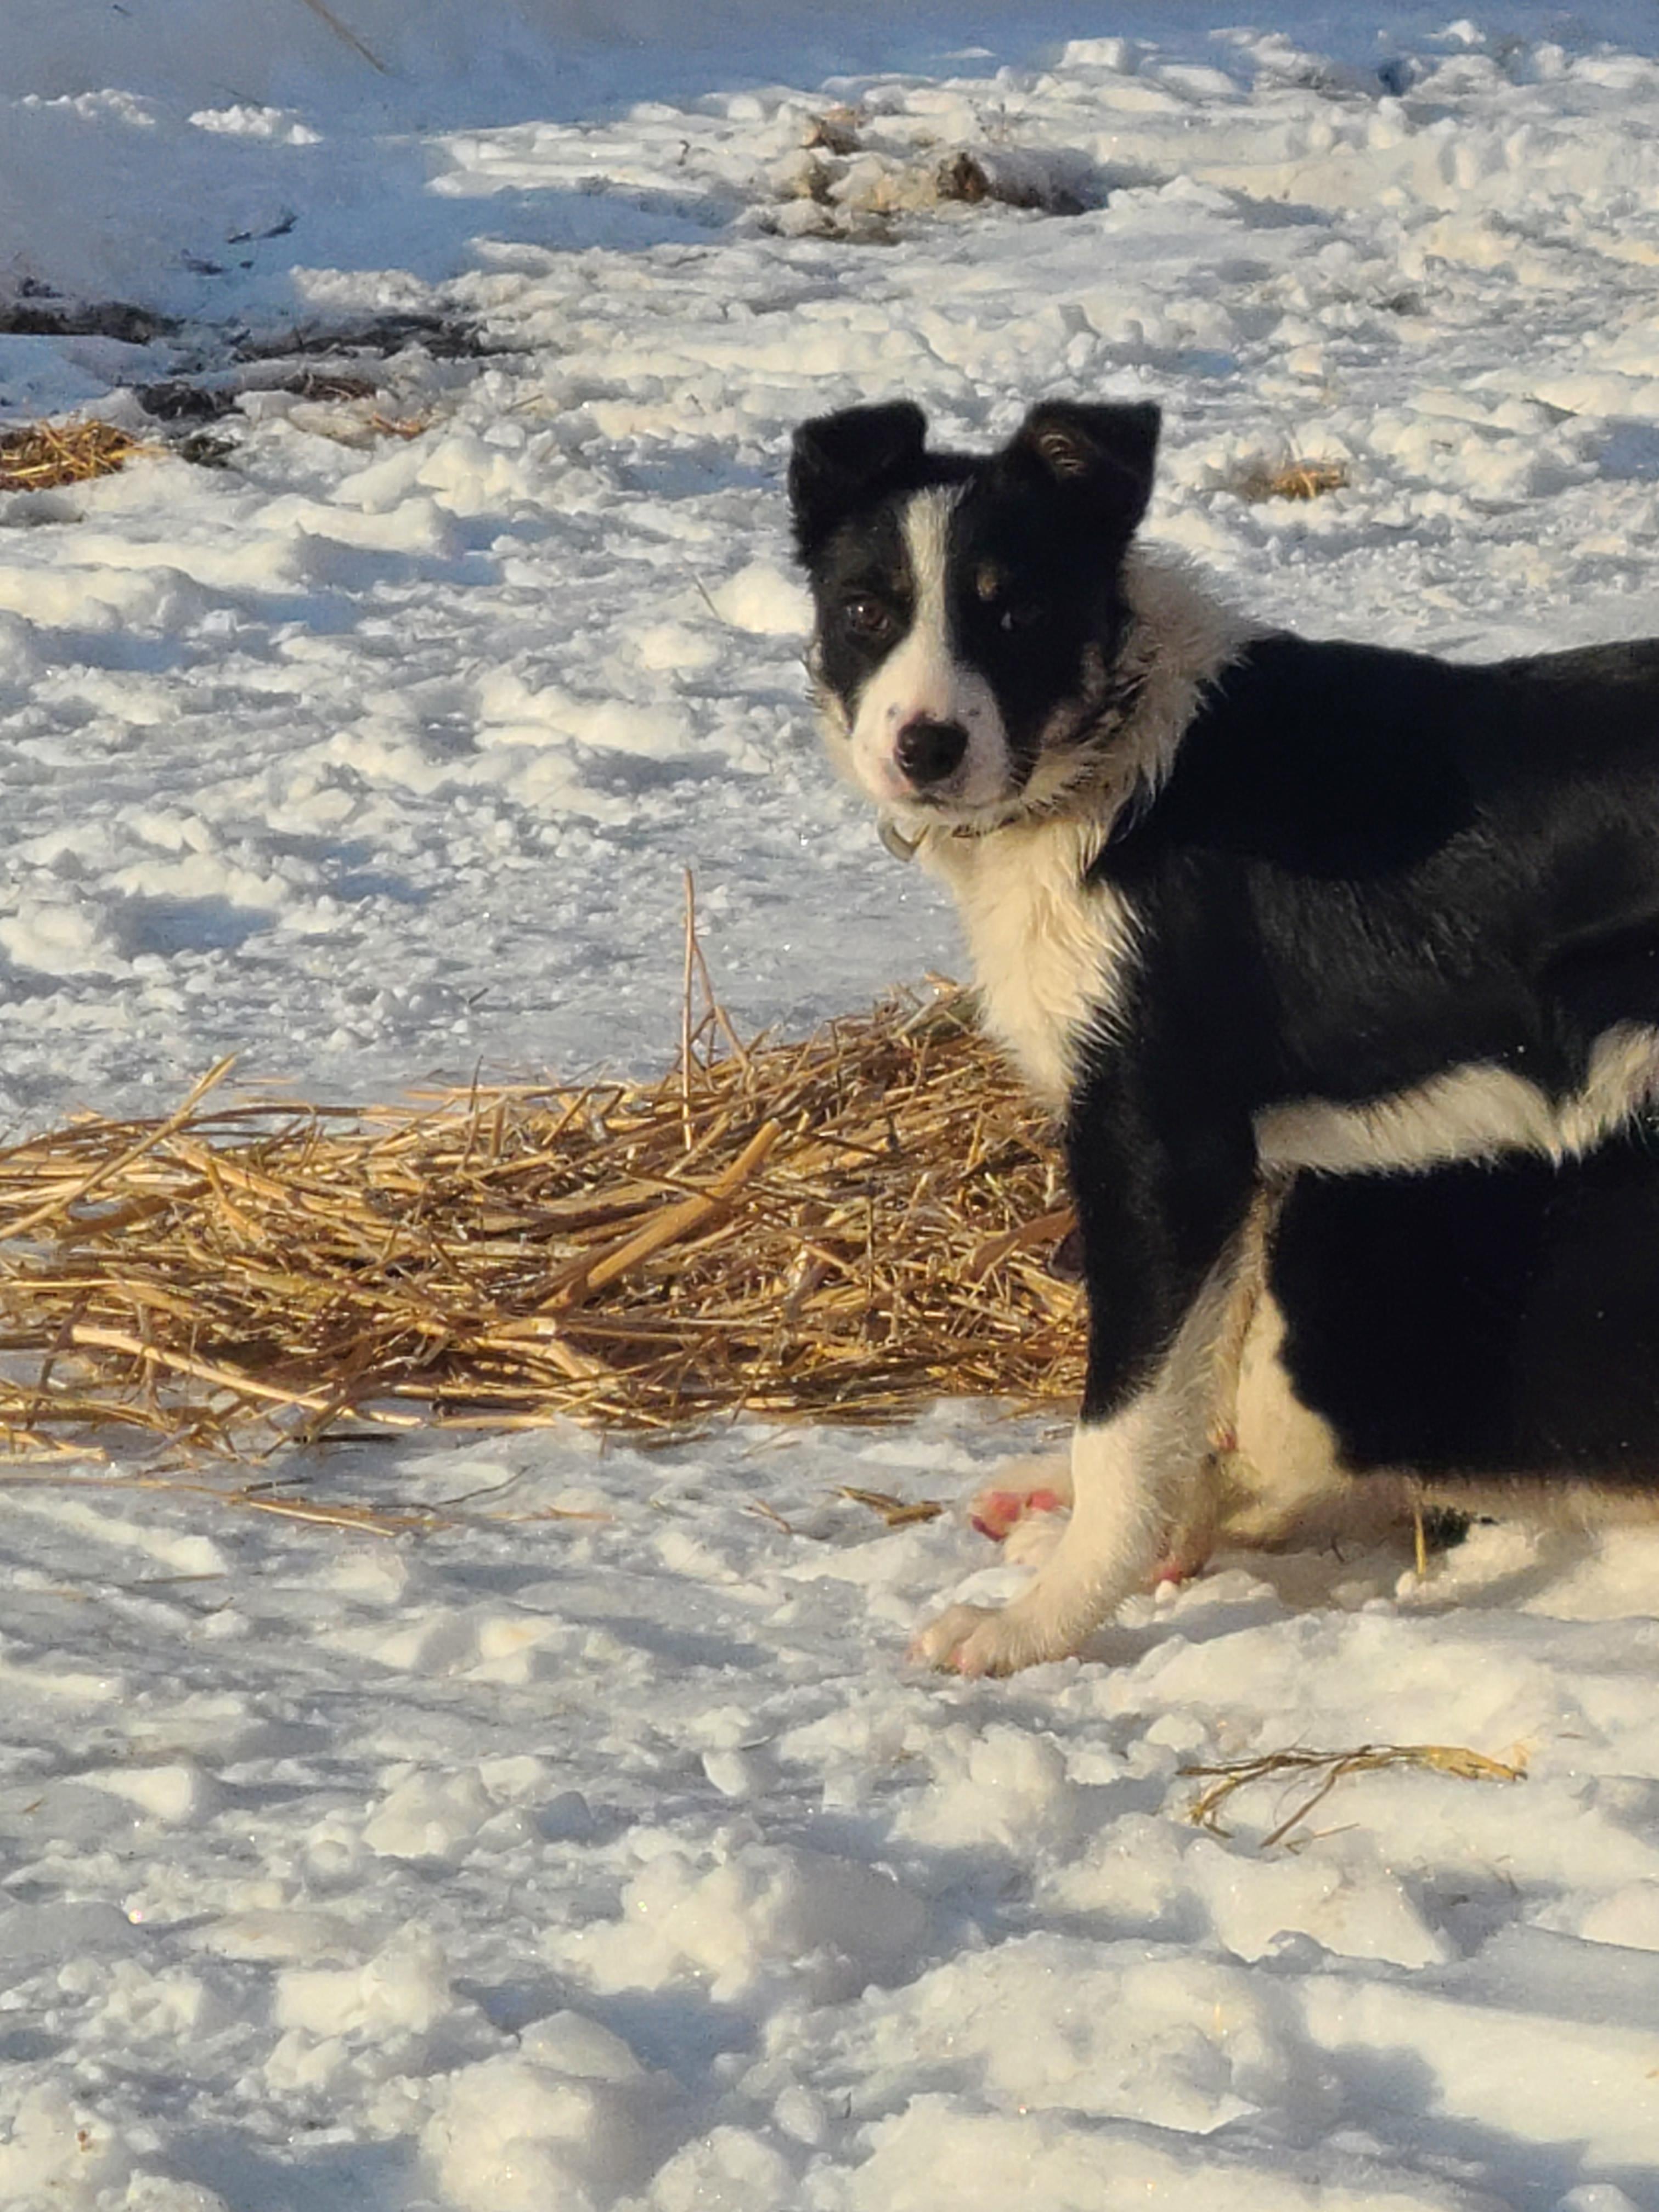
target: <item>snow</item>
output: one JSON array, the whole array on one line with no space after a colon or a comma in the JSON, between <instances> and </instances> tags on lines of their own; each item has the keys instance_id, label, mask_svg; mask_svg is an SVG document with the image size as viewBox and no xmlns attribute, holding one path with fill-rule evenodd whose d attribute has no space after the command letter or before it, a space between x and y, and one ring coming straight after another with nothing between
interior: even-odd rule
<instances>
[{"instance_id":1,"label":"snow","mask_svg":"<svg viewBox=\"0 0 1659 2212\"><path fill-rule=\"evenodd\" d=\"M951 916L827 775L802 693L803 597L788 561L779 475L793 422L839 403L911 392L950 438L994 438L1041 392L1158 398L1168 430L1152 528L1266 617L1469 654L1659 630L1659 21L1643 0L1449 18L1431 6L959 6L372 0L229 9L204 0L14 0L0 48L1 279L38 325L0 337L0 420L94 406L167 449L97 485L0 498L0 1118L23 1133L77 1109L159 1110L222 1055L312 1096L387 1097L424 1079L660 1065L674 1048L682 868L695 867L707 951L735 1016L797 1027L960 957ZM319 1493L431 1514L429 1530L392 1538L229 1510L127 1458L52 1482L8 1469L0 1559L0 2202L34 2212L1659 2212L1658 1538L1480 1528L1420 1585L1389 1553L1224 1558L1198 1583L1133 1603L1091 1657L995 1685L922 1678L900 1656L921 1611L1018 1583L960 1513L890 1532L836 1493L842 1483L957 1500L1037 1437L976 1407L881 1431L741 1429L657 1451L567 1434L401 1437L295 1459ZM1285 1844L1267 1845L1302 1784L1241 1792L1223 1838L1191 1825L1194 1763L1368 1741L1461 1743L1528 1770L1510 1786L1399 1769L1348 1779ZM237 394L216 468L191 464L137 395L173 380ZM1346 464L1347 489L1304 505L1241 497L1248 471L1296 456ZM939 197L940 163L964 150L1016 195L1069 195L1070 216ZM380 379L374 393L293 383L319 364Z\"/></svg>"}]
</instances>

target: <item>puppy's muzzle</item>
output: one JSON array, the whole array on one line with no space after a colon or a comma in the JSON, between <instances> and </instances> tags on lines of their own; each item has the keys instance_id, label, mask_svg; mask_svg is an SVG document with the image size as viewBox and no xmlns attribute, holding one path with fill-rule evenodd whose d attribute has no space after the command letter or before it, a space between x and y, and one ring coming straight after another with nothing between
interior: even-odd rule
<instances>
[{"instance_id":1,"label":"puppy's muzzle","mask_svg":"<svg viewBox=\"0 0 1659 2212\"><path fill-rule=\"evenodd\" d=\"M899 732L893 748L897 766L915 788L925 791L945 781L958 769L968 754L969 732L960 724L919 719L908 723Z\"/></svg>"}]
</instances>

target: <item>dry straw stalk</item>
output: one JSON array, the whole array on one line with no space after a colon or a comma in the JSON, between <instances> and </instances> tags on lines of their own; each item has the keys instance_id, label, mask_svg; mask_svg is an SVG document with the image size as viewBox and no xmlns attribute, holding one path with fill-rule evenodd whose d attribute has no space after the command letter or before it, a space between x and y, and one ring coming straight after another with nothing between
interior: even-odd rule
<instances>
[{"instance_id":1,"label":"dry straw stalk","mask_svg":"<svg viewBox=\"0 0 1659 2212\"><path fill-rule=\"evenodd\" d=\"M717 1008L686 1025L679 1065L660 1081L449 1093L393 1109L224 1103L221 1066L166 1119L128 1123L92 1117L0 1152L0 1426L14 1454L57 1453L119 1425L220 1451L326 1436L345 1420L523 1426L564 1417L665 1434L737 1412L868 1422L957 1392L1042 1405L1070 1401L1079 1376L1077 1293L1048 1264L1066 1223L1048 1130L971 1023L968 1001L950 994L895 1000L800 1041L740 1043Z\"/></svg>"},{"instance_id":2,"label":"dry straw stalk","mask_svg":"<svg viewBox=\"0 0 1659 2212\"><path fill-rule=\"evenodd\" d=\"M1261 1849L1269 1849L1284 1842L1344 1779L1354 1775L1402 1766L1428 1771L1464 1780L1514 1782L1525 1779L1525 1764L1502 1762L1465 1747L1413 1744L1386 1746L1364 1745L1346 1752L1286 1749L1214 1765L1189 1765L1179 1769L1184 1777L1209 1778L1210 1784L1189 1808L1189 1819L1220 1837L1228 1834L1219 1817L1221 1808L1237 1791L1257 1783L1294 1776L1312 1778L1315 1786L1261 1841Z\"/></svg>"}]
</instances>

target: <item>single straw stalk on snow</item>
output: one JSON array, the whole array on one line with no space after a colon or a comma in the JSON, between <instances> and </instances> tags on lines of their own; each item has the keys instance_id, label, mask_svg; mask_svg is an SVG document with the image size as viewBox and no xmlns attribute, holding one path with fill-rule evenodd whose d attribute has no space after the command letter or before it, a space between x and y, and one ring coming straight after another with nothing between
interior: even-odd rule
<instances>
[{"instance_id":1,"label":"single straw stalk on snow","mask_svg":"<svg viewBox=\"0 0 1659 2212\"><path fill-rule=\"evenodd\" d=\"M1212 1765L1189 1765L1178 1770L1186 1778L1216 1778L1189 1808L1189 1819L1221 1837L1228 1833L1218 1817L1221 1808L1239 1789L1291 1773L1317 1776L1314 1790L1261 1840L1261 1848L1269 1849L1285 1841L1346 1777L1393 1767L1411 1766L1469 1780L1514 1782L1526 1778L1524 1764L1506 1764L1463 1747L1432 1745L1365 1746L1343 1753L1286 1750Z\"/></svg>"},{"instance_id":2,"label":"single straw stalk on snow","mask_svg":"<svg viewBox=\"0 0 1659 2212\"><path fill-rule=\"evenodd\" d=\"M902 1414L949 1393L1059 1407L1075 1395L1082 1346L1077 1292L1048 1272L1049 1255L1068 1225L1048 1128L974 1026L961 994L901 996L801 1041L738 1040L708 988L690 909L680 1061L656 1082L469 1090L394 1109L222 1103L222 1065L165 1119L131 1123L89 1118L0 1152L0 1424L11 1452L39 1455L120 1426L223 1454L328 1437L343 1423L519 1427L565 1418L666 1436L738 1412L866 1422Z\"/></svg>"}]
</instances>

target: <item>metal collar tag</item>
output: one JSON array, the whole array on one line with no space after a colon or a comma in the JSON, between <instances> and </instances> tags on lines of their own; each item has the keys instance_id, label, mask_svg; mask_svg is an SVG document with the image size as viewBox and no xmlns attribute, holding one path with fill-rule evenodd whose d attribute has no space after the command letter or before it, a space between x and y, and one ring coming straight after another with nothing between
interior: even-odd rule
<instances>
[{"instance_id":1,"label":"metal collar tag","mask_svg":"<svg viewBox=\"0 0 1659 2212\"><path fill-rule=\"evenodd\" d=\"M878 822L878 836L883 846L894 859L903 864L913 860L922 840L921 835L913 839L906 836L890 817L880 817Z\"/></svg>"}]
</instances>

